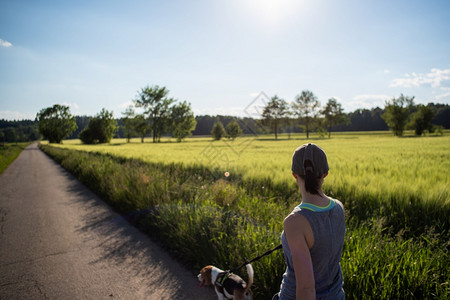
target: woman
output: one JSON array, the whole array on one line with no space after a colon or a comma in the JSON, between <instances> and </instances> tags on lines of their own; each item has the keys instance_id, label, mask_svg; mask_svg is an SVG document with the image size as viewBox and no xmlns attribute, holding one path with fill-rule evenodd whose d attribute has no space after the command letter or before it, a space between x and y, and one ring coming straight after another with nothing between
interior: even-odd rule
<instances>
[{"instance_id":1,"label":"woman","mask_svg":"<svg viewBox=\"0 0 450 300\"><path fill-rule=\"evenodd\" d=\"M287 266L281 285L280 291L272 299L345 299L343 288L343 278L340 263L345 231L345 222L344 211L342 203L325 195L322 190L322 185L329 169L326 155L322 149L316 145L310 143L297 148L292 159L292 173L300 189L302 197L301 204L294 209L284 220L284 230L281 237Z\"/></svg>"}]
</instances>

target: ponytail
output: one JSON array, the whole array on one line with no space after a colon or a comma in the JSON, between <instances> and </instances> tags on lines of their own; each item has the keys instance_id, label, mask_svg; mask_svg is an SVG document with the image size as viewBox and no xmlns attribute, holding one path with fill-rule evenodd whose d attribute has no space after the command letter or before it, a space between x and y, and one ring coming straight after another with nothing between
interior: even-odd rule
<instances>
[{"instance_id":1,"label":"ponytail","mask_svg":"<svg viewBox=\"0 0 450 300\"><path fill-rule=\"evenodd\" d=\"M310 160L306 160L304 164L305 170L305 176L302 176L305 182L305 188L308 193L320 195L319 193L320 185L320 178L318 178L314 175L314 171L312 163Z\"/></svg>"}]
</instances>

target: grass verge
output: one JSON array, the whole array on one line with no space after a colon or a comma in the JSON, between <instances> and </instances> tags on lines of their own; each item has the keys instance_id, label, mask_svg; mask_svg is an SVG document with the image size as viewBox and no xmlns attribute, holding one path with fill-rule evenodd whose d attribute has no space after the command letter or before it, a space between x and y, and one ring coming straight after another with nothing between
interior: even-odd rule
<instances>
[{"instance_id":1,"label":"grass verge","mask_svg":"<svg viewBox=\"0 0 450 300\"><path fill-rule=\"evenodd\" d=\"M19 155L30 143L18 143L16 144L4 144L0 145L0 175Z\"/></svg>"}]
</instances>

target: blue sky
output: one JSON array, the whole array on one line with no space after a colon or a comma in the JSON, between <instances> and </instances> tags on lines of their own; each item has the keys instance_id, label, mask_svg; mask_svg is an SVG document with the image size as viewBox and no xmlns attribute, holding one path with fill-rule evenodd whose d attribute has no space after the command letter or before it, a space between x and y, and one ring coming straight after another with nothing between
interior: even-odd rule
<instances>
[{"instance_id":1,"label":"blue sky","mask_svg":"<svg viewBox=\"0 0 450 300\"><path fill-rule=\"evenodd\" d=\"M343 0L241 0L135 1L102 0L90 1L52 1L0 0L0 118L13 119L34 118L37 112L56 103L69 105L73 115L95 115L103 108L112 110L117 118L137 95L139 90L147 85L165 86L170 90L169 96L190 102L195 114L216 114L245 115L246 109L262 91L269 96L277 95L290 103L303 90L311 90L323 105L333 96L342 104L346 112L361 108L383 107L384 101L401 95L415 96L416 103L450 103L450 1L383 0L377 1Z\"/></svg>"}]
</instances>

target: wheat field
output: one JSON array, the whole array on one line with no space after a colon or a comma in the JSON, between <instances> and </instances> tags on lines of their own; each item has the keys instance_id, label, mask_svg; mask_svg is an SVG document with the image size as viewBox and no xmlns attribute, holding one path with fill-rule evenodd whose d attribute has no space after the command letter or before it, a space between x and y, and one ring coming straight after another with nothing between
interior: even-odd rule
<instances>
[{"instance_id":1,"label":"wheat field","mask_svg":"<svg viewBox=\"0 0 450 300\"><path fill-rule=\"evenodd\" d=\"M438 136L415 138L398 138L385 133L377 134L340 134L331 139L282 139L275 141L268 136L258 137L242 137L233 141L227 140L213 141L209 138L192 138L179 144L169 139L157 144L148 142L142 143L137 139L128 143L123 139L114 139L111 144L93 145L84 145L78 140L65 141L60 147L108 154L128 158L138 158L146 162L182 163L187 165L200 164L220 169L231 174L239 173L245 178L269 178L276 183L287 182L294 184L290 170L291 157L295 149L302 144L310 142L319 145L327 154L330 168L329 175L325 181L325 189L330 191L341 188L354 189L360 193L376 195L381 199L392 195L417 196L423 201L450 202L450 136Z\"/></svg>"}]
</instances>

